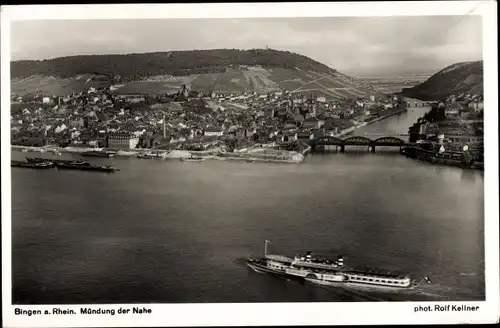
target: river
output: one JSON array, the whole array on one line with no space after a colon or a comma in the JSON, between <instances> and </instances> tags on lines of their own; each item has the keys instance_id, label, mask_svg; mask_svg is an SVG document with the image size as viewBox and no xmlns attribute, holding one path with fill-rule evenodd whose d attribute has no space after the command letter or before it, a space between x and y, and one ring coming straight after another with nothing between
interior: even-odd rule
<instances>
[{"instance_id":1,"label":"river","mask_svg":"<svg viewBox=\"0 0 500 328\"><path fill-rule=\"evenodd\" d=\"M484 197L482 172L435 166L414 161L390 152L345 151L346 153L312 154L301 164L282 164L211 161L195 163L117 158L112 161L122 170L114 174L72 171L12 169L12 258L13 304L238 302L484 300ZM417 278L429 276L432 282L415 291L385 292L348 288L327 288L256 273L245 267L245 257L263 254L264 239L270 240L269 251L292 256L309 250L318 255L333 257L340 253L345 255L346 263L405 271ZM427 109L418 108L365 127L355 133L406 133L409 127ZM13 150L12 159L21 159L27 154Z\"/></svg>"}]
</instances>

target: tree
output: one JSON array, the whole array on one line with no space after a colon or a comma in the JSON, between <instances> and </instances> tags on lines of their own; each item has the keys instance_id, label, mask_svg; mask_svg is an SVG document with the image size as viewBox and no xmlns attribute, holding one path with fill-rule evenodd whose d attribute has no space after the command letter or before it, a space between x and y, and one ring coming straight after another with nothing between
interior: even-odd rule
<instances>
[{"instance_id":1,"label":"tree","mask_svg":"<svg viewBox=\"0 0 500 328\"><path fill-rule=\"evenodd\" d=\"M230 152L234 152L234 151L238 145L239 144L239 140L236 138L231 138L229 139L225 139L224 142L226 146L228 151Z\"/></svg>"},{"instance_id":2,"label":"tree","mask_svg":"<svg viewBox=\"0 0 500 328\"><path fill-rule=\"evenodd\" d=\"M409 142L413 143L417 142L419 137L421 123L414 123L409 129L408 133L409 135Z\"/></svg>"}]
</instances>

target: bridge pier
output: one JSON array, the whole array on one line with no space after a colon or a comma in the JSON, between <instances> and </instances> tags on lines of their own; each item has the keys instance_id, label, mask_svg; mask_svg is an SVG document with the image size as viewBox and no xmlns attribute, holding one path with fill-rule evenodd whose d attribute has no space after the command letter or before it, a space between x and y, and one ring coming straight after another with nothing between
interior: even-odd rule
<instances>
[{"instance_id":1,"label":"bridge pier","mask_svg":"<svg viewBox=\"0 0 500 328\"><path fill-rule=\"evenodd\" d=\"M375 153L375 145L371 145L373 146L370 146L372 154L373 153Z\"/></svg>"},{"instance_id":2,"label":"bridge pier","mask_svg":"<svg viewBox=\"0 0 500 328\"><path fill-rule=\"evenodd\" d=\"M340 152L343 153L345 152L345 145L341 145L340 148Z\"/></svg>"}]
</instances>

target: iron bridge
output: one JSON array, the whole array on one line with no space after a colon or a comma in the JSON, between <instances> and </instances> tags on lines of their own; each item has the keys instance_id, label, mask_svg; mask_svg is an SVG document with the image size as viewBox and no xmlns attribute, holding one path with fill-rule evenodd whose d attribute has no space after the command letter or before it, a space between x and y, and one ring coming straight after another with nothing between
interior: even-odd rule
<instances>
[{"instance_id":1,"label":"iron bridge","mask_svg":"<svg viewBox=\"0 0 500 328\"><path fill-rule=\"evenodd\" d=\"M346 146L365 146L375 153L375 149L377 146L392 147L397 147L401 148L409 144L409 143L400 138L392 136L384 136L373 139L369 138L365 136L353 136L345 138L342 138L330 136L323 136L311 140L311 150L314 151L317 146L331 145L339 147L341 152L344 152Z\"/></svg>"}]
</instances>

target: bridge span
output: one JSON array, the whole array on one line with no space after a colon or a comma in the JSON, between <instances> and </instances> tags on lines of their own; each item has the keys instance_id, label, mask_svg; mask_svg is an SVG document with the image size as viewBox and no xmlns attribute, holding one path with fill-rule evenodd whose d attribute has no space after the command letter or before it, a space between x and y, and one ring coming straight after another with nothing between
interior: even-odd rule
<instances>
[{"instance_id":1,"label":"bridge span","mask_svg":"<svg viewBox=\"0 0 500 328\"><path fill-rule=\"evenodd\" d=\"M399 147L400 150L403 146L414 145L400 138L405 135L399 135L400 137L390 135L386 135L373 138L369 138L366 136L350 136L344 137L324 136L313 139L310 140L311 151L316 151L318 146L335 146L339 148L340 152L344 152L346 146L365 146L369 148L374 153L377 146L384 147Z\"/></svg>"},{"instance_id":2,"label":"bridge span","mask_svg":"<svg viewBox=\"0 0 500 328\"><path fill-rule=\"evenodd\" d=\"M405 99L406 103L407 103L408 107L412 108L419 107L428 107L432 105L432 104L437 102L433 101L424 101L412 99Z\"/></svg>"},{"instance_id":3,"label":"bridge span","mask_svg":"<svg viewBox=\"0 0 500 328\"><path fill-rule=\"evenodd\" d=\"M370 132L362 134L363 136L368 137L372 139L374 139L374 137L409 137L409 134L407 133L383 133L385 132L377 133L371 133Z\"/></svg>"}]
</instances>

